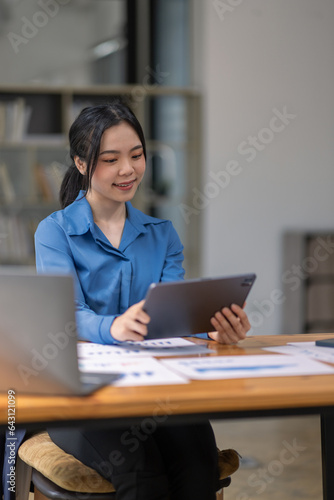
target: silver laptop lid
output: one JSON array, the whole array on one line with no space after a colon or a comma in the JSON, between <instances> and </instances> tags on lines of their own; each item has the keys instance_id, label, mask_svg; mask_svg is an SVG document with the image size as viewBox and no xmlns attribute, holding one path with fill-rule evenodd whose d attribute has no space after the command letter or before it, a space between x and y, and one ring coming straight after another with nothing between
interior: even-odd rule
<instances>
[{"instance_id":1,"label":"silver laptop lid","mask_svg":"<svg viewBox=\"0 0 334 500\"><path fill-rule=\"evenodd\" d=\"M39 275L31 268L22 268L0 267L0 391L7 391L12 388L19 393L65 394L82 393L77 358L77 336L75 315L73 281L71 276L59 275Z\"/></svg>"}]
</instances>

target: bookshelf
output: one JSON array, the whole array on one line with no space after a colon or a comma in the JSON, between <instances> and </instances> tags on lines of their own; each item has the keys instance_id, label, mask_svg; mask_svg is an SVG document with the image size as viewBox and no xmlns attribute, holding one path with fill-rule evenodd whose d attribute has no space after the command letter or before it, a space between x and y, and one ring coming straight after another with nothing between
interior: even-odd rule
<instances>
[{"instance_id":1,"label":"bookshelf","mask_svg":"<svg viewBox=\"0 0 334 500\"><path fill-rule=\"evenodd\" d=\"M59 186L69 162L67 136L70 125L83 107L104 102L117 95L126 98L143 127L147 142L147 172L133 202L136 207L155 216L172 220L185 246L185 265L188 278L199 274L199 242L200 216L193 216L190 221L185 219L179 207L181 203L192 205L192 187L198 187L200 182L200 95L195 89L183 87L166 87L155 85L125 85L119 86L100 85L85 87L0 87L0 265L15 264L34 264L33 235L39 221L59 208L58 199Z\"/></svg>"},{"instance_id":2,"label":"bookshelf","mask_svg":"<svg viewBox=\"0 0 334 500\"><path fill-rule=\"evenodd\" d=\"M283 314L282 334L303 333L329 333L334 331L334 231L310 231L306 232L289 232L284 235L284 270L282 276L285 300Z\"/></svg>"}]
</instances>

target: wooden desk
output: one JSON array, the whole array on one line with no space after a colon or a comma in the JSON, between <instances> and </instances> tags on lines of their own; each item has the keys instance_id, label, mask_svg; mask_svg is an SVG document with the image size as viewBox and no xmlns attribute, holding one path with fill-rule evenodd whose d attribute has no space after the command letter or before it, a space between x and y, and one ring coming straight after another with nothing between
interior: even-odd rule
<instances>
[{"instance_id":1,"label":"wooden desk","mask_svg":"<svg viewBox=\"0 0 334 500\"><path fill-rule=\"evenodd\" d=\"M275 415L321 414L322 431L323 467L324 500L334 500L334 478L331 470L334 465L334 375L322 375L320 376L304 376L201 381L194 381L184 385L116 388L111 386L101 389L92 395L83 397L64 397L16 395L16 426L21 425L33 429L39 426L52 425L94 425L97 421L99 426L133 423L143 423L145 419L169 422L184 420L190 420L257 417ZM329 337L334 335L310 334L291 336L268 336L250 337L236 346L223 346L210 341L210 347L215 349L216 353L208 353L207 356L226 355L268 354L260 348L269 346L282 345L292 341L303 341ZM4 426L7 422L7 395L3 393L0 397L0 425ZM196 338L195 343L207 343Z\"/></svg>"}]
</instances>

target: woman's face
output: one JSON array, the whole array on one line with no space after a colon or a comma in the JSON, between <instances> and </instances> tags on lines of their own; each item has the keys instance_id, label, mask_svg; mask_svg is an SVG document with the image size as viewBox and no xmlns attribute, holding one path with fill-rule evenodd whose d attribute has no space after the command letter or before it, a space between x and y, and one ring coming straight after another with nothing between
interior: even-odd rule
<instances>
[{"instance_id":1,"label":"woman's face","mask_svg":"<svg viewBox=\"0 0 334 500\"><path fill-rule=\"evenodd\" d=\"M123 202L131 200L135 194L145 172L145 159L142 144L135 130L126 122L123 122L104 131L101 139L99 156L95 171L92 176L90 189L88 194L98 200L103 201L111 200L109 201Z\"/></svg>"}]
</instances>

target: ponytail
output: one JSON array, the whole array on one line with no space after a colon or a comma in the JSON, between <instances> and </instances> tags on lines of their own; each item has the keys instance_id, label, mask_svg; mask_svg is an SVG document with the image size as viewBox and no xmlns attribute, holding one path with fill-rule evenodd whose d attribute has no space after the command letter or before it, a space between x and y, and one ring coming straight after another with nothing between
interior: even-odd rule
<instances>
[{"instance_id":1,"label":"ponytail","mask_svg":"<svg viewBox=\"0 0 334 500\"><path fill-rule=\"evenodd\" d=\"M62 181L59 194L59 198L60 204L62 209L74 202L78 195L81 189L86 189L85 183L86 177L87 176L83 176L76 167L74 162L67 170Z\"/></svg>"}]
</instances>

